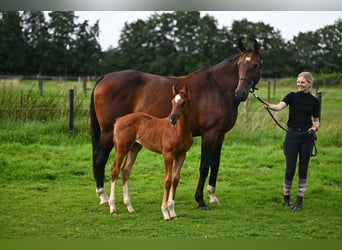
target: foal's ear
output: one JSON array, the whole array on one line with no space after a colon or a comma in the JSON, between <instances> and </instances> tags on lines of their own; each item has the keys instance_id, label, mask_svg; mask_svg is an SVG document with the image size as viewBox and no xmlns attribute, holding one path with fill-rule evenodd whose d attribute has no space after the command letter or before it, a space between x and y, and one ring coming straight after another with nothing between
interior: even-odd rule
<instances>
[{"instance_id":1,"label":"foal's ear","mask_svg":"<svg viewBox=\"0 0 342 250\"><path fill-rule=\"evenodd\" d=\"M186 86L184 84L183 87L181 91L185 93L186 94L188 94L188 90Z\"/></svg>"},{"instance_id":2,"label":"foal's ear","mask_svg":"<svg viewBox=\"0 0 342 250\"><path fill-rule=\"evenodd\" d=\"M175 85L173 85L172 88L173 95L177 95L179 92L177 88L176 89Z\"/></svg>"}]
</instances>

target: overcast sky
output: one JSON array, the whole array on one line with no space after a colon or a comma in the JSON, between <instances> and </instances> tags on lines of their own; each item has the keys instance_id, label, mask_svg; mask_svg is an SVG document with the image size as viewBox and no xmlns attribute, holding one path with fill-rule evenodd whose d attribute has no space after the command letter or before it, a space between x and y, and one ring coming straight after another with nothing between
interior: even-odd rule
<instances>
[{"instance_id":1,"label":"overcast sky","mask_svg":"<svg viewBox=\"0 0 342 250\"><path fill-rule=\"evenodd\" d=\"M248 21L255 22L262 22L270 25L281 32L282 37L287 40L290 40L300 32L314 31L327 25L331 25L340 18L342 19L342 11L201 11L202 16L208 14L214 17L218 22L219 27L226 26L230 28L234 20L241 20L245 17ZM99 42L103 50L107 50L110 46L117 47L120 34L125 22L131 23L138 19L147 20L155 11L76 11L75 15L79 17L77 22L82 22L85 20L89 20L89 24L93 25L97 19L99 21L100 31Z\"/></svg>"}]
</instances>

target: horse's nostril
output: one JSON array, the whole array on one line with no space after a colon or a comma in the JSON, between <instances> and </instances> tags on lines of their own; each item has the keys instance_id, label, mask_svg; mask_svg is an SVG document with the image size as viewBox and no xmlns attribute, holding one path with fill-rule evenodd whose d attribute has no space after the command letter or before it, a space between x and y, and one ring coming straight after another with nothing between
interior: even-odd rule
<instances>
[{"instance_id":1,"label":"horse's nostril","mask_svg":"<svg viewBox=\"0 0 342 250\"><path fill-rule=\"evenodd\" d=\"M248 95L248 92L244 91L236 91L235 93L235 97L240 101L245 101Z\"/></svg>"}]
</instances>

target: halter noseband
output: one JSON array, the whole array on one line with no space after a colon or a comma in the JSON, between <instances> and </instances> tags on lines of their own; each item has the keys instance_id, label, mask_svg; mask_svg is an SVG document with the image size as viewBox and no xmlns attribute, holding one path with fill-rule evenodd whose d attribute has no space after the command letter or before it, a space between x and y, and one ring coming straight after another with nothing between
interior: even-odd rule
<instances>
[{"instance_id":1,"label":"halter noseband","mask_svg":"<svg viewBox=\"0 0 342 250\"><path fill-rule=\"evenodd\" d=\"M239 80L242 80L247 82L250 88L249 92L252 93L256 90L258 89L256 88L253 80L250 80L244 76L241 77L239 77Z\"/></svg>"}]
</instances>

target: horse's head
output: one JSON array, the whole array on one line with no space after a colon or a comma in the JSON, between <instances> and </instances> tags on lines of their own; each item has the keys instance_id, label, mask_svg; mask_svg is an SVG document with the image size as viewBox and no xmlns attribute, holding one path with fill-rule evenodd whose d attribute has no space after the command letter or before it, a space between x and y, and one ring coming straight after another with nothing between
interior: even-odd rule
<instances>
[{"instance_id":1,"label":"horse's head","mask_svg":"<svg viewBox=\"0 0 342 250\"><path fill-rule=\"evenodd\" d=\"M258 82L260 78L261 72L261 58L259 52L259 47L258 43L254 38L254 50L247 48L245 48L243 43L239 39L238 45L239 51L242 53L239 57L237 62L239 78L237 87L235 90L235 95L238 101L245 101L247 98L250 90L255 91L255 86Z\"/></svg>"},{"instance_id":2,"label":"horse's head","mask_svg":"<svg viewBox=\"0 0 342 250\"><path fill-rule=\"evenodd\" d=\"M183 88L179 90L174 86L173 85L172 89L174 97L172 100L172 109L171 113L169 117L169 122L171 125L175 125L178 120L183 116L188 114L189 110L190 102L190 95L188 90L185 85Z\"/></svg>"}]
</instances>

